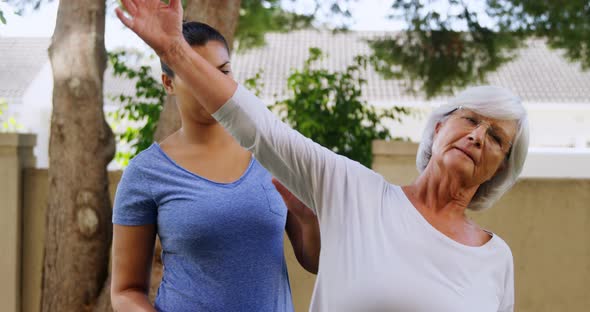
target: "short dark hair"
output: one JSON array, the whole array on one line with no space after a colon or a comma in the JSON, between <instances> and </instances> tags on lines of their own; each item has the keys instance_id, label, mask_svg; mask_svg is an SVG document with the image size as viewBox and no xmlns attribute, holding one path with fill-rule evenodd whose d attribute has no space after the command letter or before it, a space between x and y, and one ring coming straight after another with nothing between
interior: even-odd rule
<instances>
[{"instance_id":1,"label":"short dark hair","mask_svg":"<svg viewBox=\"0 0 590 312\"><path fill-rule=\"evenodd\" d=\"M196 22L183 22L182 30L183 36L190 46L202 46L206 45L210 41L217 41L223 44L229 55L229 47L225 39L221 33L214 28L204 23ZM162 72L172 78L176 75L168 65L161 61L160 60Z\"/></svg>"}]
</instances>

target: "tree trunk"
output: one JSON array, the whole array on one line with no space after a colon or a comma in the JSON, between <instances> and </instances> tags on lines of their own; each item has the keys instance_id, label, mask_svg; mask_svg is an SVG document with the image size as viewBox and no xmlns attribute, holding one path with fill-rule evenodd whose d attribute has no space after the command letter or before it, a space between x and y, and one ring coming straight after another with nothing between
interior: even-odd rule
<instances>
[{"instance_id":1,"label":"tree trunk","mask_svg":"<svg viewBox=\"0 0 590 312\"><path fill-rule=\"evenodd\" d=\"M231 50L233 43L234 34L238 23L241 0L187 0L183 18L187 21L196 21L205 23L217 29L225 38ZM160 141L179 129L181 125L179 114L174 97L167 97L154 137L155 141Z\"/></svg>"},{"instance_id":2,"label":"tree trunk","mask_svg":"<svg viewBox=\"0 0 590 312\"><path fill-rule=\"evenodd\" d=\"M114 137L104 118L103 109L103 76L106 64L106 53L104 45L105 1L87 0L71 1L60 1L55 30L49 52L53 73L54 84L49 155L50 160L49 175L49 194L46 221L45 248L42 291L42 311L90 311L96 303L107 278L112 229L106 165L112 160L115 149Z\"/></svg>"},{"instance_id":3,"label":"tree trunk","mask_svg":"<svg viewBox=\"0 0 590 312\"><path fill-rule=\"evenodd\" d=\"M184 12L184 19L187 21L196 21L205 23L213 27L221 33L225 38L231 50L233 45L233 37L238 24L241 1L239 0L188 0Z\"/></svg>"}]
</instances>

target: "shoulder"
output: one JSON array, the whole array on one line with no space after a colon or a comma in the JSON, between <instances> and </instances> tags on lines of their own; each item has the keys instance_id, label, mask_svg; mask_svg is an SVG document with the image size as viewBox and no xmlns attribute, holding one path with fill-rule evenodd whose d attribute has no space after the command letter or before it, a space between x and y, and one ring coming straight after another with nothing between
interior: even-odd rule
<instances>
[{"instance_id":1,"label":"shoulder","mask_svg":"<svg viewBox=\"0 0 590 312\"><path fill-rule=\"evenodd\" d=\"M507 242L501 237L497 234L496 233L492 233L495 241L495 246L496 244L497 248L511 255L511 250Z\"/></svg>"},{"instance_id":2,"label":"shoulder","mask_svg":"<svg viewBox=\"0 0 590 312\"><path fill-rule=\"evenodd\" d=\"M257 161L259 160L253 157L248 169L246 170L250 171L247 173L250 181L257 181L266 188L272 187L272 174ZM274 190L274 185L273 188Z\"/></svg>"},{"instance_id":3,"label":"shoulder","mask_svg":"<svg viewBox=\"0 0 590 312\"><path fill-rule=\"evenodd\" d=\"M143 176L152 171L156 167L158 163L162 163L159 160L160 157L157 145L153 144L151 146L137 154L137 155L130 160L128 165L123 170L123 174L122 179L139 179L144 178Z\"/></svg>"},{"instance_id":4,"label":"shoulder","mask_svg":"<svg viewBox=\"0 0 590 312\"><path fill-rule=\"evenodd\" d=\"M130 170L131 171L141 171L148 172L160 167L165 163L166 157L161 150L159 146L155 142L147 148L139 153L134 157L130 160L128 165L124 171Z\"/></svg>"},{"instance_id":5,"label":"shoulder","mask_svg":"<svg viewBox=\"0 0 590 312\"><path fill-rule=\"evenodd\" d=\"M162 156L160 156L159 148L156 143L154 143L147 148L139 153L129 161L129 163L128 167L141 167L147 165L151 163L156 159Z\"/></svg>"},{"instance_id":6,"label":"shoulder","mask_svg":"<svg viewBox=\"0 0 590 312\"><path fill-rule=\"evenodd\" d=\"M492 245L497 255L499 261L503 262L506 266L512 267L513 265L513 255L510 247L507 242L503 239L497 234L493 232L493 245Z\"/></svg>"}]
</instances>

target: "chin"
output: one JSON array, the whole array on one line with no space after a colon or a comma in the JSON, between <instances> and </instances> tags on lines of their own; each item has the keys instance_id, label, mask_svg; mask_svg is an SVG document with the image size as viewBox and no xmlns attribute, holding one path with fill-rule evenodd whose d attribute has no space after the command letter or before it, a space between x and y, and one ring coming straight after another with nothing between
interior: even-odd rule
<instances>
[{"instance_id":1,"label":"chin","mask_svg":"<svg viewBox=\"0 0 590 312\"><path fill-rule=\"evenodd\" d=\"M473 162L464 160L463 159L459 159L455 157L449 157L444 160L443 165L445 167L445 171L451 173L449 174L454 174L458 175L462 177L471 177L474 172L474 166Z\"/></svg>"}]
</instances>

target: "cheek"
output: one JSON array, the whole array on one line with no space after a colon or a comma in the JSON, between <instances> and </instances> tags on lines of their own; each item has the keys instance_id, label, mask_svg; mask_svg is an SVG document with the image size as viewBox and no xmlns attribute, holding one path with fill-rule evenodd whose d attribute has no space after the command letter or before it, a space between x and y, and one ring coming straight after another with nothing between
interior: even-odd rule
<instances>
[{"instance_id":1,"label":"cheek","mask_svg":"<svg viewBox=\"0 0 590 312\"><path fill-rule=\"evenodd\" d=\"M444 144L442 144L442 140L440 140L440 137L434 139L431 149L431 158L435 159L439 159L442 157L442 153L444 149Z\"/></svg>"},{"instance_id":2,"label":"cheek","mask_svg":"<svg viewBox=\"0 0 590 312\"><path fill-rule=\"evenodd\" d=\"M440 151L440 147L439 140L435 140L432 145L431 151L432 155L433 156L438 155Z\"/></svg>"},{"instance_id":3,"label":"cheek","mask_svg":"<svg viewBox=\"0 0 590 312\"><path fill-rule=\"evenodd\" d=\"M438 152L442 151L447 144L448 146L448 140L449 142L448 134L443 131L441 131L436 134L435 135L433 139L432 151L433 155Z\"/></svg>"},{"instance_id":4,"label":"cheek","mask_svg":"<svg viewBox=\"0 0 590 312\"><path fill-rule=\"evenodd\" d=\"M485 160L484 161L486 165L485 166L486 173L490 178L494 176L498 170L502 167L504 159L503 155L498 155L488 154Z\"/></svg>"}]
</instances>

